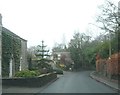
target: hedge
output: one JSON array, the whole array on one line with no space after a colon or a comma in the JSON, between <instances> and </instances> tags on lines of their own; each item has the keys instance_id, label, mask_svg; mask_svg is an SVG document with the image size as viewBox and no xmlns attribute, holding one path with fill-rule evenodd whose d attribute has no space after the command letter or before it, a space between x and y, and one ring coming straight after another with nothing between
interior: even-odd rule
<instances>
[{"instance_id":1,"label":"hedge","mask_svg":"<svg viewBox=\"0 0 120 95\"><path fill-rule=\"evenodd\" d=\"M96 61L96 71L101 73L105 75L106 75L110 76L108 75L113 76L120 76L120 68L119 70L120 66L120 53L118 53L111 55L110 58L105 59L101 59L101 58L97 60Z\"/></svg>"}]
</instances>

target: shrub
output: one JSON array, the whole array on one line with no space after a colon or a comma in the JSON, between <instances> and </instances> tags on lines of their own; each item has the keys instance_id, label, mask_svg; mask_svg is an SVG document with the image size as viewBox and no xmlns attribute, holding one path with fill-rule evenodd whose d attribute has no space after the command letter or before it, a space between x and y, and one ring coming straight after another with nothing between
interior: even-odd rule
<instances>
[{"instance_id":1,"label":"shrub","mask_svg":"<svg viewBox=\"0 0 120 95\"><path fill-rule=\"evenodd\" d=\"M24 71L18 71L15 75L15 77L34 77L40 75L40 72L36 71L32 71L26 70Z\"/></svg>"}]
</instances>

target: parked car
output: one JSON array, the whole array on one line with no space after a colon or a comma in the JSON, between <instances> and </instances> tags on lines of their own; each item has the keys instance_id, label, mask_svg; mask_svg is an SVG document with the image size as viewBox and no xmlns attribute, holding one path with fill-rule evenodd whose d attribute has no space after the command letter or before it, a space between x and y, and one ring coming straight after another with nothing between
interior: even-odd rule
<instances>
[{"instance_id":1,"label":"parked car","mask_svg":"<svg viewBox=\"0 0 120 95\"><path fill-rule=\"evenodd\" d=\"M57 74L63 74L63 71L59 69L54 69L53 72Z\"/></svg>"}]
</instances>

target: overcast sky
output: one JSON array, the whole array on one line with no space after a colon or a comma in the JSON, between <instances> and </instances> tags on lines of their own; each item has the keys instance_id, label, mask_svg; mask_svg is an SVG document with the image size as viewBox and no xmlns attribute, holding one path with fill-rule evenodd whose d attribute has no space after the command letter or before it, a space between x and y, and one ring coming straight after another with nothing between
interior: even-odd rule
<instances>
[{"instance_id":1,"label":"overcast sky","mask_svg":"<svg viewBox=\"0 0 120 95\"><path fill-rule=\"evenodd\" d=\"M28 41L28 47L33 46L40 44L41 44L41 40L44 40L46 45L51 48L54 46L55 42L60 43L62 43L64 38L65 43L69 42L69 41L72 37L75 31L79 31L80 33L84 32L95 37L95 36L99 34L99 33L94 31L94 29L96 30L97 28L91 28L91 26L87 23L94 23L96 12L98 11L97 6L103 3L104 0L0 0L0 13L2 14L3 18L2 20L3 26L7 28L16 34L25 39ZM120 1L118 0L112 0L115 1Z\"/></svg>"}]
</instances>

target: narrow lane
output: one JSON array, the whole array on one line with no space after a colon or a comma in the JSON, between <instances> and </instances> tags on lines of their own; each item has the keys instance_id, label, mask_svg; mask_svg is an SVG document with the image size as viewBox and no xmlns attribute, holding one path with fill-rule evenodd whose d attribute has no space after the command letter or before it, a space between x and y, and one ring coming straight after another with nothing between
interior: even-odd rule
<instances>
[{"instance_id":1,"label":"narrow lane","mask_svg":"<svg viewBox=\"0 0 120 95\"><path fill-rule=\"evenodd\" d=\"M101 83L100 83L93 79L89 77L89 75L91 71L83 71L79 72L65 72L63 76L59 76L61 77L50 85L48 86L40 92L38 93L118 93L111 88Z\"/></svg>"}]
</instances>

